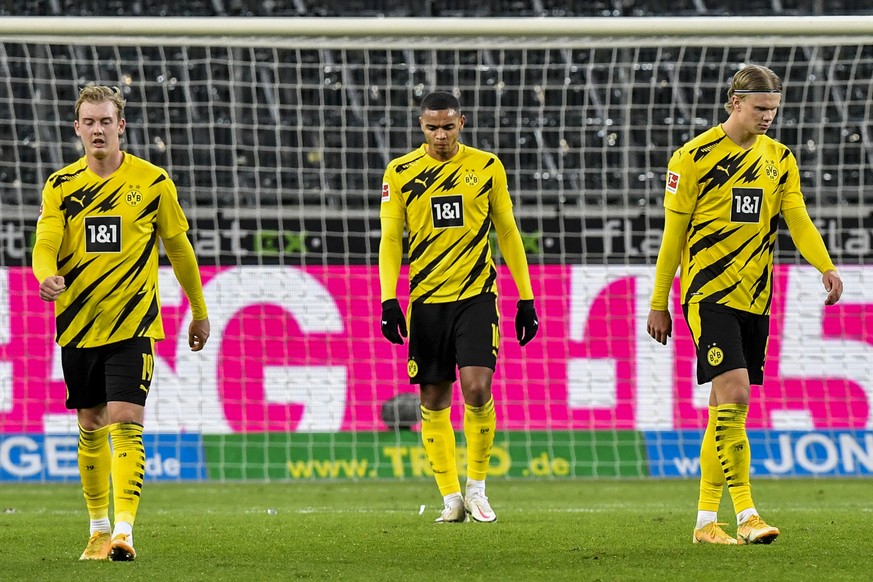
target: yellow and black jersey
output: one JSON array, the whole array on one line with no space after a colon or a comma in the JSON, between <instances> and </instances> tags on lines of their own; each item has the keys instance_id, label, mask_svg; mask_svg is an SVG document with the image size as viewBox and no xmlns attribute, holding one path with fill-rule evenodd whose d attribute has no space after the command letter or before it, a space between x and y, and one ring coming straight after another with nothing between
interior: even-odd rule
<instances>
[{"instance_id":1,"label":"yellow and black jersey","mask_svg":"<svg viewBox=\"0 0 873 582\"><path fill-rule=\"evenodd\" d=\"M721 126L716 126L690 141L674 153L669 163L664 206L668 209L691 216L681 262L680 280L683 304L713 302L756 314L768 314L770 310L775 243L780 212L805 206L796 158L786 146L764 135L758 136L755 145L748 149L742 149L726 136Z\"/></svg>"},{"instance_id":2,"label":"yellow and black jersey","mask_svg":"<svg viewBox=\"0 0 873 582\"><path fill-rule=\"evenodd\" d=\"M385 172L382 189L381 217L404 219L409 235L410 302L438 303L462 300L485 293L497 293L495 268L488 239L492 224L490 216L512 208L504 167L496 155L460 144L458 153L449 161L438 161L427 154L425 145L391 162Z\"/></svg>"},{"instance_id":3,"label":"yellow and black jersey","mask_svg":"<svg viewBox=\"0 0 873 582\"><path fill-rule=\"evenodd\" d=\"M62 235L57 260L58 274L64 277L67 290L59 296L55 304L57 340L61 346L94 347L136 337L163 338L157 278L158 268L158 237L170 238L188 230L188 223L178 201L175 185L164 170L127 152L119 169L106 179L91 172L84 157L50 176L43 190L41 211L37 226L37 238L42 231Z\"/></svg>"}]
</instances>

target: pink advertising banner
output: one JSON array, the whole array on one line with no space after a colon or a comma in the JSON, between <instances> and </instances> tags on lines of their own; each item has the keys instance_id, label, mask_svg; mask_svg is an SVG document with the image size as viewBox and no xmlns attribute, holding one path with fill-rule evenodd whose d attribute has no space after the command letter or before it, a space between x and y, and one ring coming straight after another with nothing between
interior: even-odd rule
<instances>
[{"instance_id":1,"label":"pink advertising banner","mask_svg":"<svg viewBox=\"0 0 873 582\"><path fill-rule=\"evenodd\" d=\"M156 373L145 420L151 430L200 433L369 431L386 429L380 417L381 404L400 392L416 391L406 377L406 346L393 346L379 332L378 269L369 267L253 267L203 268L203 278L213 334L205 351L194 355L187 349L186 328L191 314L169 268L162 268L161 283L166 340L156 345ZM697 429L705 426L708 387L695 384L695 351L678 304L673 303L674 335L666 347L652 341L645 330L653 267L571 265L530 267L542 325L539 337L524 348L518 347L513 326L516 292L509 271L501 267L499 277L502 344L493 386L502 430L628 429L651 430ZM846 294L838 306L823 307L824 292L817 272L805 267L778 267L775 273L777 296L771 315L771 333L763 387L753 387L749 428L808 429L873 427L873 294L873 268L845 268ZM71 416L63 404L65 392L54 333L52 306L39 300L37 286L28 268L0 268L0 433L45 432ZM460 420L461 407L455 406L454 421Z\"/></svg>"}]
</instances>

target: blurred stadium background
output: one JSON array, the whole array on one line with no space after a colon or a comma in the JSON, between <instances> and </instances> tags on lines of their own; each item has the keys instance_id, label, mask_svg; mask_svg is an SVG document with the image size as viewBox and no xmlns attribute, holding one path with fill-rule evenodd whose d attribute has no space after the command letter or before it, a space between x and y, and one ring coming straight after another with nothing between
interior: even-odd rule
<instances>
[{"instance_id":1,"label":"blurred stadium background","mask_svg":"<svg viewBox=\"0 0 873 582\"><path fill-rule=\"evenodd\" d=\"M783 299L774 306L767 381L755 399L750 421L758 475L870 475L873 471L873 298L873 216L873 137L870 126L873 85L873 11L866 2L754 0L743 2L628 0L573 2L545 0L421 1L37 1L0 2L0 449L0 479L10 481L76 481L74 418L62 409L63 391L49 310L38 300L27 265L42 185L50 173L82 155L71 125L76 92L88 81L121 86L128 100L126 148L166 168L177 183L201 263L215 334L209 355L191 357L177 332L188 311L169 270L161 280L169 339L158 346L159 364L148 410L149 478L177 480L228 479L415 478L429 475L415 431L395 431L381 418L384 402L415 389L405 379L405 351L388 346L378 332L378 199L383 169L390 159L420 145L416 104L431 89L455 91L469 120L463 141L499 153L507 168L543 318L543 335L522 352L506 327L496 384L501 432L495 452L495 476L693 477L708 388L693 385L694 354L681 321L673 344L663 349L644 336L648 297L660 233L664 174L671 150L722 119L729 77L746 62L767 64L785 79L786 91L773 135L791 147L799 159L807 204L847 282L843 305L823 311L818 277L803 265L782 225L775 277ZM274 18L308 24L309 34L237 34L215 18L214 33L162 36L161 22L179 24L176 18L231 17L239 24ZM735 17L772 25L766 32L727 31L697 35L694 23ZM653 35L645 24L669 17L689 27L682 34ZM355 35L331 35L336 19L368 17ZM511 36L493 31L509 19L530 19L531 31ZM503 313L511 313L515 290L505 270L501 270ZM477 18L483 35L455 35L451 26ZM625 33L603 36L595 28L603 22L628 22ZM548 28L566 22L579 23L579 34L555 36ZM778 18L818 17L786 32ZM843 15L845 30L821 34L825 24ZM150 18L156 28L147 34L125 28Z\"/></svg>"}]
</instances>

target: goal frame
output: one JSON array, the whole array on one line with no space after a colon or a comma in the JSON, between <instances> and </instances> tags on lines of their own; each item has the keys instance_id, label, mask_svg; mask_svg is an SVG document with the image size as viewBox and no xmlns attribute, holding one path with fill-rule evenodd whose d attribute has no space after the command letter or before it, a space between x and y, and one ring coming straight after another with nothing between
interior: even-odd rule
<instances>
[{"instance_id":1,"label":"goal frame","mask_svg":"<svg viewBox=\"0 0 873 582\"><path fill-rule=\"evenodd\" d=\"M215 43L224 46L250 46L253 39L271 36L271 47L280 39L285 46L360 48L363 37L371 47L375 43L382 47L404 46L411 37L422 43L420 48L445 48L447 42L469 44L479 37L487 37L489 46L519 47L519 39L537 39L537 46L594 46L644 42L655 46L700 44L717 36L722 43L743 46L802 43L812 45L843 39L858 42L873 42L873 15L831 16L710 17L706 16L678 17L465 18L457 17L420 18L330 17L326 18L258 17L7 17L0 19L0 38L25 42L75 38L76 42L92 44L161 44L195 38L197 44ZM86 31L105 31L98 35Z\"/></svg>"},{"instance_id":2,"label":"goal frame","mask_svg":"<svg viewBox=\"0 0 873 582\"><path fill-rule=\"evenodd\" d=\"M699 47L713 44L743 47L825 46L836 44L873 45L873 16L775 17L726 17L514 18L238 18L12 17L0 19L0 39L11 42L106 46L148 46L263 47L321 49L407 49L413 40L416 48L424 51L494 49L570 49L656 47ZM520 368L527 361L537 359L531 370L539 370L543 363L564 358L568 377L595 387L564 408L590 413L590 430L579 429L583 421L566 431L556 424L503 432L497 451L531 455L529 461L505 465L503 474L512 477L538 476L527 471L545 457L532 444L546 448L551 461L573 459L572 476L677 476L668 463L674 451L690 462L682 471L693 472L693 449L700 443L693 430L672 431L674 417L651 414L652 409L664 410L661 401L671 397L671 368L659 346L643 334L636 345L631 342L632 324L619 341L635 349L636 363L646 362L647 388L659 384L662 392L648 391L644 396L620 397L623 403L631 402L636 419L645 418L644 423L623 426L610 415L610 395L600 387L617 381L610 358L581 353L590 314L602 288L615 287L614 294L627 298L627 310L614 316L630 320L626 313L648 309L644 290L653 269L646 257L627 252L625 265L609 264L607 260L580 265L574 260L559 264L536 265L535 284L548 291L537 296L553 330L566 326L568 332L548 349L535 344L522 353L510 336L506 338L500 359ZM222 410L212 409L202 425L183 425L189 418L168 416L160 428L171 440L168 450L184 451L196 457L204 441L212 451L221 451L234 457L209 479L284 479L289 478L332 477L335 465L314 467L309 463L319 455L329 455L332 462L347 455L355 459L367 452L377 455L394 443L392 465L381 457L377 477L398 478L392 467L403 465L399 478L423 475L409 472L406 455L418 454L415 435L386 433L375 430L335 430L343 420L339 413L324 419L314 414L285 433L266 424L262 432L241 430L227 424ZM357 307L351 316L327 309L319 318L309 312L309 324L314 332L336 333L338 329L355 329L360 335L349 332L343 347L361 338L368 343L374 371L372 378L383 382L381 390L410 390L401 374L382 374L406 363L400 352L389 351L370 320L375 277L372 264L341 264L338 275L317 264L283 264L278 269L259 256L247 264L211 266L204 271L213 306L226 301L227 321L244 306L236 303L239 290L261 276L272 282L282 276L287 288L276 291L270 286L257 287L250 295L272 308L285 305L291 314L298 288L312 290L313 304L326 305L331 297L345 299L349 282L358 285L348 301ZM779 440L762 430L753 435L757 445L797 453L805 462L817 446L836 447L867 462L867 474L873 473L873 416L864 431L818 431L805 425L803 416L784 415ZM269 206L220 208L203 204L186 210L193 221L208 220L217 214L255 221L268 212L269 219L298 217L308 213L323 219L326 210L290 204L280 208ZM157 386L175 385L180 402L191 394L184 389L197 381L195 370L217 366L218 356L211 355L207 366L187 355L187 344L176 336L174 376L165 376ZM791 264L780 273L781 279L802 290L793 293L793 301L807 305L819 290L817 278L807 268ZM299 387L292 365L270 367L260 380L290 387L274 395L277 402ZM612 241L611 221L639 213L639 208L598 209L576 208L580 216L593 211L603 222L602 239ZM165 306L179 319L186 317L186 305L173 282L172 273L163 267L161 287L172 291ZM841 265L843 275L854 278L850 300L857 302L866 276L873 282L873 275L861 266ZM535 371L515 383L547 395L536 402L546 402L553 383ZM19 266L14 278L0 280L5 295L25 296L25 267ZM837 370L842 357L837 340L817 336L819 350ZM657 449L665 462L647 474L641 450L645 445ZM4 217L22 221L37 214L36 208L3 208ZM552 211L544 206L518 206L516 216L530 219ZM806 312L791 304L792 320L799 327L808 323ZM552 464L540 475L548 477L566 476L562 464ZM207 478L202 457L189 460L199 479ZM507 269L501 267L502 288L508 298L513 293ZM0 317L0 342L5 332L24 328L1 321L14 315ZM795 356L789 363L803 368L803 346L795 345ZM505 322L514 307L506 297L501 297ZM860 215L861 209L833 208L825 212ZM340 373L322 366L323 377L334 380ZM340 476L368 478L349 464L351 472ZM256 453L267 458L262 464L245 460ZM61 427L71 416L56 414L55 425ZM662 209L652 206L644 220L660 215ZM286 316L275 309L264 320L275 320ZM604 301L598 305L598 316L606 322ZM378 212L371 208L362 211L371 221ZM181 425L185 439L172 440ZM785 469L787 475L804 474L801 469ZM218 392L217 384L211 380L207 392ZM520 443L518 434L524 432L526 441ZM317 327L329 321L334 328ZM48 368L52 360L46 357L43 367ZM156 424L149 422L146 430L152 430ZM591 457L575 458L581 452ZM861 441L870 443L862 451ZM65 447L76 445L73 438ZM695 412L706 408L695 405ZM337 367L350 364L342 360Z\"/></svg>"}]
</instances>

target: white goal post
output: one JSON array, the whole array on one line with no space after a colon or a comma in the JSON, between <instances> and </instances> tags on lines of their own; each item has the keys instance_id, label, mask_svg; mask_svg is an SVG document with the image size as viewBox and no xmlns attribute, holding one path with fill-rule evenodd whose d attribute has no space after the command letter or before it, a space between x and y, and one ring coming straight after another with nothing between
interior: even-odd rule
<instances>
[{"instance_id":1,"label":"white goal post","mask_svg":"<svg viewBox=\"0 0 873 582\"><path fill-rule=\"evenodd\" d=\"M41 188L50 173L82 155L71 125L76 92L89 81L120 86L128 102L125 148L169 170L191 222L214 333L208 350L191 356L180 332L190 313L171 271L165 266L160 286L169 339L158 344L155 383L147 408L149 476L156 479L223 479L416 478L430 475L416 432L392 429L382 417L383 405L416 389L405 380L405 349L388 345L378 331L378 193L385 164L421 143L416 107L425 93L438 89L455 91L469 120L461 139L499 154L507 169L543 324L542 337L520 350L510 326L515 290L506 268L499 267L503 343L495 383L499 432L492 465L496 477L622 477L694 475L708 389L694 383L694 354L682 321L667 348L645 336L645 321L663 215L664 172L672 149L721 120L730 75L748 62L768 65L786 81L782 107L771 134L791 147L799 159L807 205L847 283L842 305L823 311L817 274L804 264L783 227L778 241L771 343L764 387L754 397L749 423L757 475L872 475L873 467L873 302L866 290L873 286L873 134L873 16L826 17L546 18L103 18L7 17L0 19L0 481L75 480L73 417L63 409L63 386L50 311L35 295L28 265Z\"/></svg>"}]
</instances>

